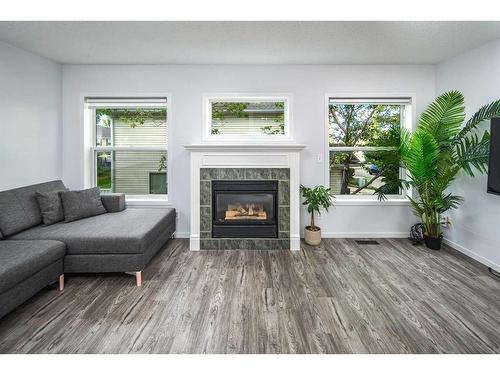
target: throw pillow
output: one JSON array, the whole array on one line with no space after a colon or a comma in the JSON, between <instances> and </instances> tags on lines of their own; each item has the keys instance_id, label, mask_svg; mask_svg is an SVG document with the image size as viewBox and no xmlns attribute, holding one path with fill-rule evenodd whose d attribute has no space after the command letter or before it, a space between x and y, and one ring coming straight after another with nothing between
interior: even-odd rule
<instances>
[{"instance_id":1,"label":"throw pillow","mask_svg":"<svg viewBox=\"0 0 500 375\"><path fill-rule=\"evenodd\" d=\"M69 222L84 218L103 214L107 212L102 203L99 188L98 187L77 191L65 191L60 193L64 214L64 221Z\"/></svg>"},{"instance_id":2,"label":"throw pillow","mask_svg":"<svg viewBox=\"0 0 500 375\"><path fill-rule=\"evenodd\" d=\"M42 192L36 192L36 197L40 210L42 216L42 220L44 225L50 225L62 221L64 218L64 214L60 196L60 192L64 191L66 190L58 190L60 191Z\"/></svg>"}]
</instances>

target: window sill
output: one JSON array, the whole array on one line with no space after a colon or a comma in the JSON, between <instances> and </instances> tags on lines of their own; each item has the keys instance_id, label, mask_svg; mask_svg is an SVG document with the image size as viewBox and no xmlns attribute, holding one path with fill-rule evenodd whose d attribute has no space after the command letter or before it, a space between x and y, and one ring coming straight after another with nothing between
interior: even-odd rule
<instances>
[{"instance_id":1,"label":"window sill","mask_svg":"<svg viewBox=\"0 0 500 375\"><path fill-rule=\"evenodd\" d=\"M167 199L169 198L136 198L130 197L132 198L126 198L126 205L129 207L165 207L172 206L172 203Z\"/></svg>"},{"instance_id":2,"label":"window sill","mask_svg":"<svg viewBox=\"0 0 500 375\"><path fill-rule=\"evenodd\" d=\"M411 202L406 198L390 198L384 201L380 201L376 199L371 199L361 198L362 199L353 198L337 199L339 198L333 200L333 206L408 206Z\"/></svg>"}]
</instances>

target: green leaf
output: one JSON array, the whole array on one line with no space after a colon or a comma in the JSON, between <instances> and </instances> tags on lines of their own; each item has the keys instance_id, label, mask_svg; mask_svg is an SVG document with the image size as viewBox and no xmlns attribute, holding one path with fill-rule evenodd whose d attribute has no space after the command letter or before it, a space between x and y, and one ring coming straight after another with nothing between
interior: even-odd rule
<instances>
[{"instance_id":1,"label":"green leaf","mask_svg":"<svg viewBox=\"0 0 500 375\"><path fill-rule=\"evenodd\" d=\"M402 157L405 165L412 179L417 185L427 180L435 177L437 168L437 164L440 154L440 148L436 139L429 133L424 130L419 129L414 133L409 142L408 148L404 149Z\"/></svg>"},{"instance_id":2,"label":"green leaf","mask_svg":"<svg viewBox=\"0 0 500 375\"><path fill-rule=\"evenodd\" d=\"M457 135L459 132L465 117L464 97L459 91L450 91L438 96L428 107L422 114L418 123L418 128L423 130L433 136L439 144L446 142Z\"/></svg>"},{"instance_id":3,"label":"green leaf","mask_svg":"<svg viewBox=\"0 0 500 375\"><path fill-rule=\"evenodd\" d=\"M482 138L479 138L477 134L473 134L463 138L460 141L456 146L455 153L455 158L456 164L462 168L469 176L474 177L474 173L473 168L477 169L480 173L487 173L487 166L489 158L489 154L490 136L488 132L484 132Z\"/></svg>"},{"instance_id":4,"label":"green leaf","mask_svg":"<svg viewBox=\"0 0 500 375\"><path fill-rule=\"evenodd\" d=\"M482 121L496 117L500 117L500 99L488 104L483 106L468 120L466 124L456 136L453 141L454 145L461 141L464 137L477 127Z\"/></svg>"}]
</instances>

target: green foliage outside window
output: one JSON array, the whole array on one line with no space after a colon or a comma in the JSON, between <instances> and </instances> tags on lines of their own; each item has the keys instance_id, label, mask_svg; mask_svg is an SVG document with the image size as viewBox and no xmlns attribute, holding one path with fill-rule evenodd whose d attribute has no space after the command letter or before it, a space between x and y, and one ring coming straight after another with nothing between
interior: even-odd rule
<instances>
[{"instance_id":1,"label":"green foliage outside window","mask_svg":"<svg viewBox=\"0 0 500 375\"><path fill-rule=\"evenodd\" d=\"M252 108L249 103L243 102L211 102L212 110L212 120L218 122L216 123L212 122L211 133L212 135L220 134L226 124L225 121L232 117L235 118L250 118L251 116ZM278 113L278 115L273 115L274 119L270 120L273 124L261 126L260 131L264 134L272 135L277 134L284 134L285 125L284 110L285 102L273 102L274 106Z\"/></svg>"},{"instance_id":2,"label":"green foliage outside window","mask_svg":"<svg viewBox=\"0 0 500 375\"><path fill-rule=\"evenodd\" d=\"M166 170L166 163L167 159L166 155L162 155L160 158L158 169L158 172L160 172L164 170Z\"/></svg>"},{"instance_id":3,"label":"green foliage outside window","mask_svg":"<svg viewBox=\"0 0 500 375\"><path fill-rule=\"evenodd\" d=\"M340 194L358 194L364 191L376 193L383 189L384 194L399 194L400 167L399 158L396 151L400 143L401 116L402 106L397 105L357 104L329 104L329 113L330 128L329 137L329 147L375 147L380 149L376 151L340 152L331 152L330 167L341 171ZM366 172L366 181L360 185L354 180L355 168L363 168ZM379 186L374 186L377 181Z\"/></svg>"},{"instance_id":4,"label":"green foliage outside window","mask_svg":"<svg viewBox=\"0 0 500 375\"><path fill-rule=\"evenodd\" d=\"M270 125L262 127L261 129L263 133L272 135L275 134L284 134L285 123L284 116L284 102L275 102L274 104L276 108L282 110L282 111L279 115L274 121L274 122L278 124L278 128L274 128Z\"/></svg>"},{"instance_id":5,"label":"green foliage outside window","mask_svg":"<svg viewBox=\"0 0 500 375\"><path fill-rule=\"evenodd\" d=\"M96 118L98 123L102 126L110 126L110 119L116 119L128 125L132 128L142 125L147 121L152 121L155 126L159 126L165 123L167 114L165 109L158 108L146 109L141 108L135 109L118 109L114 108L110 109L106 108L107 109L96 109Z\"/></svg>"}]
</instances>

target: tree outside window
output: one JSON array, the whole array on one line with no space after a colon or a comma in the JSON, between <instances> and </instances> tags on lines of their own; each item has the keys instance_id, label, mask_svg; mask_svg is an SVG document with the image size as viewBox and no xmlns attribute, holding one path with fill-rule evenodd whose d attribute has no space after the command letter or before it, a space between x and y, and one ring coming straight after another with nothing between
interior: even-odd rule
<instances>
[{"instance_id":1,"label":"tree outside window","mask_svg":"<svg viewBox=\"0 0 500 375\"><path fill-rule=\"evenodd\" d=\"M401 174L399 158L395 151L400 145L400 128L404 119L404 105L398 104L361 103L341 103L331 99L328 108L329 131L330 173L330 185L334 195L372 195L382 190L385 195L400 195L399 181Z\"/></svg>"}]
</instances>

